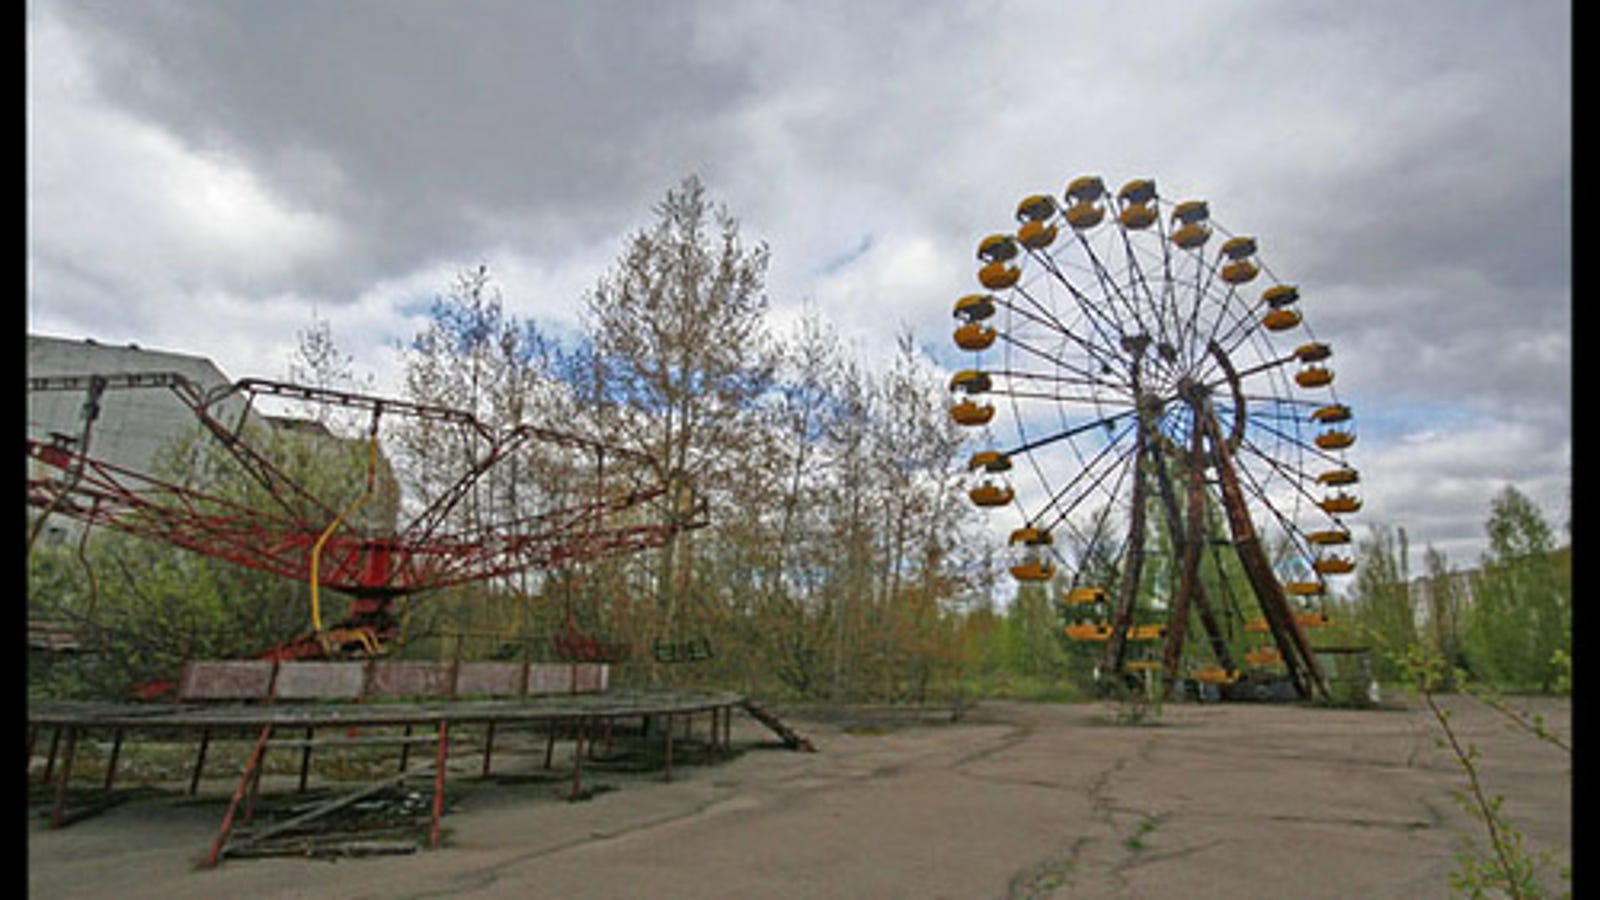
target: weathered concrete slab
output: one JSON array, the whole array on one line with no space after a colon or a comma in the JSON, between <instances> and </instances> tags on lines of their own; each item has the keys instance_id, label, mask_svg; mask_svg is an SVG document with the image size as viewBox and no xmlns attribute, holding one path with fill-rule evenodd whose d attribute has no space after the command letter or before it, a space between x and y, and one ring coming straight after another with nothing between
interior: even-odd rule
<instances>
[{"instance_id":1,"label":"weathered concrete slab","mask_svg":"<svg viewBox=\"0 0 1600 900\"><path fill-rule=\"evenodd\" d=\"M1482 826L1455 802L1464 779L1425 709L1349 711L1255 705L1169 706L1147 727L1111 725L1101 706L979 703L959 723L905 728L850 724L783 710L823 747L817 754L754 751L712 770L684 769L667 785L653 772L582 804L566 803L545 784L485 783L474 793L464 779L444 849L409 856L340 860L337 866L292 858L239 861L208 872L194 872L190 857L216 831L216 807L128 803L59 832L31 821L26 869L29 896L196 898L243 896L488 898L513 896L705 898L1209 898L1276 897L1382 900L1452 897L1449 879L1463 837L1482 838ZM1534 851L1551 850L1559 866L1572 863L1572 758L1562 751L1510 727L1504 717L1466 698L1449 699L1458 735L1479 750L1482 776ZM543 773L543 741L533 741L518 757L514 740L496 744L496 773ZM1542 698L1535 709L1570 742L1570 705ZM742 714L734 722L736 744L767 742L771 734ZM606 772L605 783L622 784L624 773Z\"/></svg>"}]
</instances>

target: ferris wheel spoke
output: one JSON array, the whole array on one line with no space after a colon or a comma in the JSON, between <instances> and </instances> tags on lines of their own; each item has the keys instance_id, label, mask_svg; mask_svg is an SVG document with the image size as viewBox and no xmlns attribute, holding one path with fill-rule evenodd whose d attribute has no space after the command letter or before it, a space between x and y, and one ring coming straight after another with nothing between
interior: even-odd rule
<instances>
[{"instance_id":1,"label":"ferris wheel spoke","mask_svg":"<svg viewBox=\"0 0 1600 900\"><path fill-rule=\"evenodd\" d=\"M1239 293L1236 286L1230 285L1223 297L1221 306L1212 318L1211 327L1205 342L1206 346L1223 346L1229 354L1238 348L1236 344L1231 350L1226 348L1226 341L1219 340L1218 336L1231 311L1235 315L1230 325L1228 334L1231 335L1243 328L1251 328L1257 321L1249 317L1248 310L1241 312L1228 308Z\"/></svg>"},{"instance_id":2,"label":"ferris wheel spoke","mask_svg":"<svg viewBox=\"0 0 1600 900\"><path fill-rule=\"evenodd\" d=\"M1061 523L1082 498L1089 496L1105 476L1091 477L1092 473L1117 449L1117 442L1113 440L1108 442L1087 459L1075 443L1070 445L1077 460L1077 471L1061 488L1052 490L1042 472L1037 455L1028 450L1019 449L1006 455L1013 455L1017 452L1027 452L1026 457L1039 473L1042 485L1046 488L1047 496L1039 514L1033 517L1031 521L1042 521L1049 511L1054 509L1082 483L1088 481L1089 485L1083 492L1075 495L1080 499L1074 502L1047 527L1053 528ZM1056 435L1044 440L1050 442L1061 439L1067 435ZM1036 441L1031 446L1036 450L1040 443ZM1080 433L1086 429L1076 429Z\"/></svg>"},{"instance_id":3,"label":"ferris wheel spoke","mask_svg":"<svg viewBox=\"0 0 1600 900\"><path fill-rule=\"evenodd\" d=\"M1095 301L1078 288L1050 256L1032 251L1032 255L1061 286L1065 287L1086 320L1102 343L1098 350L1085 346L1103 364L1109 365L1112 361L1124 365L1129 361L1120 351L1120 329L1116 328L1115 321L1108 318ZM1017 290L1037 302L1027 290L1019 286ZM1110 360L1103 358L1106 352L1110 353Z\"/></svg>"},{"instance_id":4,"label":"ferris wheel spoke","mask_svg":"<svg viewBox=\"0 0 1600 900\"><path fill-rule=\"evenodd\" d=\"M1136 250L1129 232L1126 228L1120 228L1119 232L1127 268L1129 274L1128 278L1131 294L1136 284L1143 295L1144 301L1150 305L1152 313L1154 336L1159 345L1174 346L1175 335L1168 333L1168 319L1162 297L1163 292L1154 288L1139 261L1140 254ZM1162 261L1165 268L1167 258L1163 241Z\"/></svg>"},{"instance_id":5,"label":"ferris wheel spoke","mask_svg":"<svg viewBox=\"0 0 1600 900\"><path fill-rule=\"evenodd\" d=\"M1120 390L1124 387L1119 383L1106 381L1098 374L1082 367L1078 363L1064 359L1056 354L1034 346L1029 342L1006 333L999 337L1004 343L1026 353L1040 361L1050 364L1078 379L1078 383L1098 386L1111 390Z\"/></svg>"},{"instance_id":6,"label":"ferris wheel spoke","mask_svg":"<svg viewBox=\"0 0 1600 900\"><path fill-rule=\"evenodd\" d=\"M1094 248L1082 231L1075 231L1076 237L1089 262L1091 270L1101 288L1100 294L1107 300L1108 307L1115 306L1118 300L1135 323L1137 334L1149 334L1140 314L1137 304L1127 297L1113 276L1095 252Z\"/></svg>"},{"instance_id":7,"label":"ferris wheel spoke","mask_svg":"<svg viewBox=\"0 0 1600 900\"><path fill-rule=\"evenodd\" d=\"M1126 397L1126 393L1120 383L1107 381L1097 376L1074 369L1067 374L1049 371L1036 371L1027 369L1004 367L1003 368L984 370L994 378L1008 378L1023 381L1037 381L1082 386L1088 388L1099 388ZM1066 368L1066 364L1062 363L1060 368ZM1055 361L1055 357L1049 357L1050 361Z\"/></svg>"},{"instance_id":8,"label":"ferris wheel spoke","mask_svg":"<svg viewBox=\"0 0 1600 900\"><path fill-rule=\"evenodd\" d=\"M1346 462L1337 455L1317 446L1314 442L1308 443L1297 435L1292 435L1279 429L1263 424L1260 428L1275 435L1299 449L1314 456L1317 460L1333 467L1339 468L1344 466Z\"/></svg>"},{"instance_id":9,"label":"ferris wheel spoke","mask_svg":"<svg viewBox=\"0 0 1600 900\"><path fill-rule=\"evenodd\" d=\"M1116 472L1125 471L1130 468L1134 453L1133 449L1124 443L1132 428L1126 428L1098 451L1065 486L1050 497L1045 506L1045 510L1058 509L1057 517L1047 526L1052 529L1068 516L1083 502L1097 493L1107 477ZM1082 491L1073 490L1083 484ZM1066 502L1070 495L1072 502Z\"/></svg>"},{"instance_id":10,"label":"ferris wheel spoke","mask_svg":"<svg viewBox=\"0 0 1600 900\"><path fill-rule=\"evenodd\" d=\"M1075 394L1002 388L992 388L988 393L993 396L1010 398L1020 400L1030 400L1049 401L1056 404L1073 404L1106 406L1115 404L1092 394Z\"/></svg>"},{"instance_id":11,"label":"ferris wheel spoke","mask_svg":"<svg viewBox=\"0 0 1600 900\"><path fill-rule=\"evenodd\" d=\"M1136 410L1131 409L1107 416L1103 416L1069 428L1027 441L1014 448L1003 452L1009 457L1032 452L1057 443L1098 429L1103 430L1112 430L1118 421L1132 416ZM1112 438L1107 447L1114 445L1116 439Z\"/></svg>"},{"instance_id":12,"label":"ferris wheel spoke","mask_svg":"<svg viewBox=\"0 0 1600 900\"><path fill-rule=\"evenodd\" d=\"M1309 556L1299 526L1279 509L1281 505L1270 502L1266 491L1258 483L1253 473L1246 470L1241 476L1241 486L1257 500L1259 506L1277 521L1284 534L1288 536L1302 554ZM1282 470L1282 466L1273 456L1259 452L1259 448L1251 448L1269 467ZM1314 504L1316 498L1304 489L1297 478L1289 477L1289 481L1304 498ZM1284 471L1285 476L1301 474Z\"/></svg>"},{"instance_id":13,"label":"ferris wheel spoke","mask_svg":"<svg viewBox=\"0 0 1600 900\"><path fill-rule=\"evenodd\" d=\"M1281 421L1307 421L1307 411L1314 410L1322 405L1320 401L1308 398L1274 396L1241 391L1240 396L1257 411L1252 414L1265 416Z\"/></svg>"},{"instance_id":14,"label":"ferris wheel spoke","mask_svg":"<svg viewBox=\"0 0 1600 900\"><path fill-rule=\"evenodd\" d=\"M1112 580L1118 562L1122 555L1122 546L1113 546L1117 537L1112 526L1111 518L1114 508L1112 504L1105 504L1094 518L1093 531L1085 547L1084 558L1098 564L1107 572L1107 581Z\"/></svg>"},{"instance_id":15,"label":"ferris wheel spoke","mask_svg":"<svg viewBox=\"0 0 1600 900\"><path fill-rule=\"evenodd\" d=\"M1162 289L1161 294L1164 311L1163 319L1169 323L1170 333L1169 342L1176 348L1182 349L1185 345L1185 334L1182 321L1181 302L1178 291L1181 282L1175 269L1174 243L1167 229L1164 217L1158 217L1156 224L1160 241L1162 260Z\"/></svg>"},{"instance_id":16,"label":"ferris wheel spoke","mask_svg":"<svg viewBox=\"0 0 1600 900\"><path fill-rule=\"evenodd\" d=\"M1206 347L1226 343L1217 338L1225 322L1229 322L1229 335L1241 328L1255 325L1251 303L1247 302L1242 312L1235 312L1231 309L1233 302L1239 295L1239 285L1253 280L1262 269L1249 259L1257 252L1254 238L1229 235L1207 271L1207 293L1220 274L1226 286L1220 304L1211 317L1211 328L1205 339ZM1232 261L1225 267L1224 258ZM1232 311L1233 317L1230 323L1229 316ZM1236 270L1239 265L1244 269Z\"/></svg>"},{"instance_id":17,"label":"ferris wheel spoke","mask_svg":"<svg viewBox=\"0 0 1600 900\"><path fill-rule=\"evenodd\" d=\"M1114 343L1109 335L1104 329L1108 327L1116 331L1116 321L1100 309L1100 305L1080 288L1076 284L1050 255L1035 251L1030 251L1032 258L1038 261L1050 276L1065 289L1074 300L1085 317L1095 328L1098 335L1109 344Z\"/></svg>"},{"instance_id":18,"label":"ferris wheel spoke","mask_svg":"<svg viewBox=\"0 0 1600 900\"><path fill-rule=\"evenodd\" d=\"M1111 517L1114 510L1112 504L1106 504L1091 517L1087 530L1079 528L1072 519L1064 520L1059 527L1064 526L1080 538L1079 551L1082 559L1090 559L1102 556L1115 538L1111 524Z\"/></svg>"},{"instance_id":19,"label":"ferris wheel spoke","mask_svg":"<svg viewBox=\"0 0 1600 900\"><path fill-rule=\"evenodd\" d=\"M1226 352L1233 353L1255 334L1260 325L1262 310L1268 306L1264 301L1257 300L1242 309L1230 325L1228 331L1212 338L1220 345L1224 347Z\"/></svg>"},{"instance_id":20,"label":"ferris wheel spoke","mask_svg":"<svg viewBox=\"0 0 1600 900\"><path fill-rule=\"evenodd\" d=\"M1311 505L1315 505L1319 499L1306 485L1311 480L1307 473L1290 467L1283 463L1273 454L1267 453L1247 438L1241 445L1241 450L1246 449L1260 460L1263 464L1277 472L1295 492L1299 497ZM1300 529L1296 526L1293 530L1298 533Z\"/></svg>"},{"instance_id":21,"label":"ferris wheel spoke","mask_svg":"<svg viewBox=\"0 0 1600 900\"><path fill-rule=\"evenodd\" d=\"M1018 288L1014 291L1028 301L1027 305L1017 304L1004 297L997 297L995 302L1002 308L1048 330L1071 339L1085 348L1090 350L1090 345L1070 327L1056 316L1054 312L1025 290Z\"/></svg>"},{"instance_id":22,"label":"ferris wheel spoke","mask_svg":"<svg viewBox=\"0 0 1600 900\"><path fill-rule=\"evenodd\" d=\"M1026 300L1033 309L1002 299L998 303L1007 310L1073 342L1105 369L1110 369L1115 359L1106 359L1103 349L1086 339L1076 331L1063 322L1041 302L1025 289L1018 287L1014 290ZM1007 335L1007 340L1016 340Z\"/></svg>"},{"instance_id":23,"label":"ferris wheel spoke","mask_svg":"<svg viewBox=\"0 0 1600 900\"><path fill-rule=\"evenodd\" d=\"M1194 260L1194 279L1188 290L1192 297L1189 307L1186 323L1180 330L1180 346L1189 349L1193 355L1186 362L1191 366L1199 364L1207 349L1207 345L1199 339L1201 329L1200 314L1209 295L1207 285L1209 281L1207 274L1215 268L1215 264L1208 267L1201 252L1197 250L1192 253Z\"/></svg>"},{"instance_id":24,"label":"ferris wheel spoke","mask_svg":"<svg viewBox=\"0 0 1600 900\"><path fill-rule=\"evenodd\" d=\"M1264 360L1253 365L1229 371L1212 357L1207 356L1211 361L1202 366L1196 379L1209 388L1215 389L1227 384L1235 377L1242 382L1247 378L1276 370L1298 361L1298 356L1293 353L1283 356ZM1217 373L1216 377L1212 377L1213 372Z\"/></svg>"}]
</instances>

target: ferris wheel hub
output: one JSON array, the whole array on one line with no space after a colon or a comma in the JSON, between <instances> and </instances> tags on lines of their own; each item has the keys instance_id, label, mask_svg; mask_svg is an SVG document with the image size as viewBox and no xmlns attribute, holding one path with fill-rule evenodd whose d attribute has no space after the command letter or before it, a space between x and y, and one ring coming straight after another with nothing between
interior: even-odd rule
<instances>
[{"instance_id":1,"label":"ferris wheel hub","mask_svg":"<svg viewBox=\"0 0 1600 900\"><path fill-rule=\"evenodd\" d=\"M1159 418L1165 411L1166 401L1155 392L1145 391L1138 397L1137 404L1140 413L1151 419Z\"/></svg>"},{"instance_id":2,"label":"ferris wheel hub","mask_svg":"<svg viewBox=\"0 0 1600 900\"><path fill-rule=\"evenodd\" d=\"M1212 391L1209 386L1189 375L1185 375L1179 378L1176 387L1176 395L1197 408L1202 407L1211 395Z\"/></svg>"}]
</instances>

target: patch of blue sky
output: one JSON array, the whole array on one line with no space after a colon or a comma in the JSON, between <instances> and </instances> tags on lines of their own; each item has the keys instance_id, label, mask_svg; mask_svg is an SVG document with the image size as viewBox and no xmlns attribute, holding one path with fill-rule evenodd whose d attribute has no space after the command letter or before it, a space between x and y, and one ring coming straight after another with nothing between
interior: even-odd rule
<instances>
[{"instance_id":1,"label":"patch of blue sky","mask_svg":"<svg viewBox=\"0 0 1600 900\"><path fill-rule=\"evenodd\" d=\"M952 371L971 368L981 369L992 367L996 358L993 354L985 355L963 350L955 346L949 332L953 332L956 324L953 318L947 333L940 334L934 339L919 339L919 347L924 354L936 364Z\"/></svg>"},{"instance_id":2,"label":"patch of blue sky","mask_svg":"<svg viewBox=\"0 0 1600 900\"><path fill-rule=\"evenodd\" d=\"M403 298L394 303L394 310L403 319L422 318L428 318L432 316L435 305L441 298L436 294L428 294Z\"/></svg>"},{"instance_id":3,"label":"patch of blue sky","mask_svg":"<svg viewBox=\"0 0 1600 900\"><path fill-rule=\"evenodd\" d=\"M528 317L525 322L533 326L548 341L556 346L566 349L580 346L588 343L588 337L579 323L565 319L540 317Z\"/></svg>"},{"instance_id":4,"label":"patch of blue sky","mask_svg":"<svg viewBox=\"0 0 1600 900\"><path fill-rule=\"evenodd\" d=\"M829 259L816 269L815 274L821 276L831 276L842 271L869 252L875 243L875 237L870 233L863 236L853 248L835 256Z\"/></svg>"},{"instance_id":5,"label":"patch of blue sky","mask_svg":"<svg viewBox=\"0 0 1600 900\"><path fill-rule=\"evenodd\" d=\"M1343 402L1352 407L1356 426L1364 443L1396 444L1410 436L1441 433L1475 427L1486 421L1488 417L1482 410L1469 405L1432 402L1423 403L1373 400L1364 402L1360 396L1340 398Z\"/></svg>"}]
</instances>

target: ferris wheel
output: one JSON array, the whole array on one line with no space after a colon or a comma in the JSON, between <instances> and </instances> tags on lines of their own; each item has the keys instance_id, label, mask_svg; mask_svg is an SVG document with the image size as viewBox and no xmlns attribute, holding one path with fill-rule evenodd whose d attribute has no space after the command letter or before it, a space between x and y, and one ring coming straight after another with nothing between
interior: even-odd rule
<instances>
[{"instance_id":1,"label":"ferris wheel","mask_svg":"<svg viewBox=\"0 0 1600 900\"><path fill-rule=\"evenodd\" d=\"M1323 605L1332 580L1355 569L1345 517L1360 510L1359 475L1345 457L1356 436L1352 411L1335 392L1331 345L1317 340L1303 314L1299 287L1282 281L1261 259L1256 238L1230 232L1211 219L1205 200L1167 201L1149 178L1129 181L1113 194L1098 176L1073 179L1059 197L1036 193L1017 204L1015 229L985 237L977 246L979 291L956 300L954 342L973 359L950 379L953 420L982 434L983 446L968 459L970 499L980 507L1014 510L1010 571L1019 581L1050 583L1068 617L1067 637L1102 644L1100 674L1124 676L1140 668L1229 686L1241 680L1286 679L1301 697L1327 694L1327 682L1306 631L1329 623Z\"/></svg>"}]
</instances>

